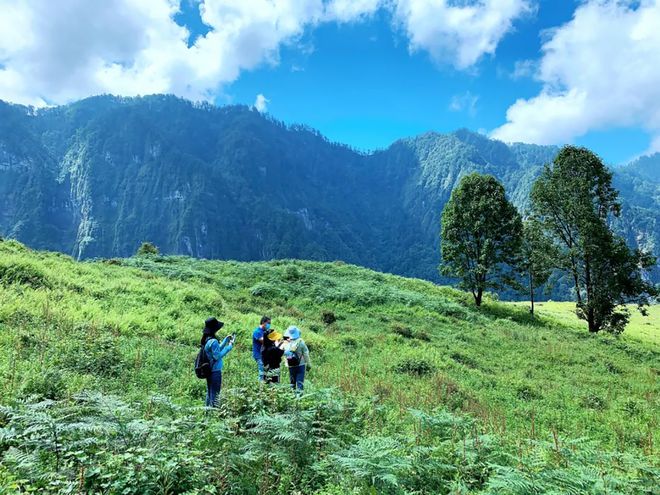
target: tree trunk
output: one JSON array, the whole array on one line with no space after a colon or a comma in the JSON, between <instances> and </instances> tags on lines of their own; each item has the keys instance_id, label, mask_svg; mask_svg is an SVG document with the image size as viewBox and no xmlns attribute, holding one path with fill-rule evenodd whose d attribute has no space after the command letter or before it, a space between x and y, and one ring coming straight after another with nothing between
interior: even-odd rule
<instances>
[{"instance_id":1,"label":"tree trunk","mask_svg":"<svg viewBox=\"0 0 660 495\"><path fill-rule=\"evenodd\" d=\"M530 312L533 316L534 314L534 289L533 276L531 270L529 272L529 279L530 299L531 305Z\"/></svg>"},{"instance_id":2,"label":"tree trunk","mask_svg":"<svg viewBox=\"0 0 660 495\"><path fill-rule=\"evenodd\" d=\"M476 306L480 306L482 302L483 289L479 288L475 296L475 302Z\"/></svg>"},{"instance_id":3,"label":"tree trunk","mask_svg":"<svg viewBox=\"0 0 660 495\"><path fill-rule=\"evenodd\" d=\"M589 332L594 333L598 332L600 330L600 326L597 324L592 304L592 294L593 290L590 266L590 259L588 255L585 255L585 281L586 299L586 303L588 308L587 313L587 317Z\"/></svg>"},{"instance_id":4,"label":"tree trunk","mask_svg":"<svg viewBox=\"0 0 660 495\"><path fill-rule=\"evenodd\" d=\"M593 333L597 333L600 329L595 320L594 311L591 307L587 312L587 317L589 332Z\"/></svg>"}]
</instances>

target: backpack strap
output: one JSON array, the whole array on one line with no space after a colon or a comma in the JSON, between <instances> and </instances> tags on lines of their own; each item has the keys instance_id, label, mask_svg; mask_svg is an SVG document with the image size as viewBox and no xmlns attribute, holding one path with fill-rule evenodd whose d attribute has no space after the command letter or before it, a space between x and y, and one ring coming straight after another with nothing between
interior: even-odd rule
<instances>
[{"instance_id":1,"label":"backpack strap","mask_svg":"<svg viewBox=\"0 0 660 495\"><path fill-rule=\"evenodd\" d=\"M212 367L215 363L212 353L208 352L207 353L206 347L210 341L215 340L219 343L218 339L214 337L210 337L206 342L204 345L204 351L206 354L207 358L211 364ZM209 350L210 352L210 347Z\"/></svg>"},{"instance_id":2,"label":"backpack strap","mask_svg":"<svg viewBox=\"0 0 660 495\"><path fill-rule=\"evenodd\" d=\"M295 355L299 362L302 361L303 356L301 355L303 354L299 352L300 344L300 340L297 340L297 341L294 346L289 347L288 351Z\"/></svg>"}]
</instances>

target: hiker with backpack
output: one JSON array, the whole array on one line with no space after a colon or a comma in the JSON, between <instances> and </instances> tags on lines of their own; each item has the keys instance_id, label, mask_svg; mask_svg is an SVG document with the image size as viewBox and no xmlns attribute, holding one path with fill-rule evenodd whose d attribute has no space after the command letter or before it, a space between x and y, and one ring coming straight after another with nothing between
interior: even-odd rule
<instances>
[{"instance_id":1,"label":"hiker with backpack","mask_svg":"<svg viewBox=\"0 0 660 495\"><path fill-rule=\"evenodd\" d=\"M284 353L282 338L282 333L272 330L265 337L263 342L262 357L264 368L264 379L266 383L280 383L280 372L281 360Z\"/></svg>"},{"instance_id":2,"label":"hiker with backpack","mask_svg":"<svg viewBox=\"0 0 660 495\"><path fill-rule=\"evenodd\" d=\"M258 375L259 381L264 381L264 364L262 358L262 350L265 336L270 332L271 322L271 318L267 316L263 316L261 319L260 324L253 332L252 339L252 355L257 365Z\"/></svg>"},{"instance_id":3,"label":"hiker with backpack","mask_svg":"<svg viewBox=\"0 0 660 495\"><path fill-rule=\"evenodd\" d=\"M233 347L234 337L230 335L226 336L220 344L216 336L217 332L224 326L223 322L218 321L214 316L205 321L205 325L200 344L200 349L195 364L195 372L198 378L205 378L207 382L207 386L206 407L216 407L219 399L222 381L223 357L227 355Z\"/></svg>"},{"instance_id":4,"label":"hiker with backpack","mask_svg":"<svg viewBox=\"0 0 660 495\"><path fill-rule=\"evenodd\" d=\"M311 363L309 355L309 350L301 336L301 332L297 326L289 326L284 335L286 342L284 346L284 355L286 359L286 364L289 370L290 381L291 387L295 390L303 391L304 386L305 372L311 370Z\"/></svg>"}]
</instances>

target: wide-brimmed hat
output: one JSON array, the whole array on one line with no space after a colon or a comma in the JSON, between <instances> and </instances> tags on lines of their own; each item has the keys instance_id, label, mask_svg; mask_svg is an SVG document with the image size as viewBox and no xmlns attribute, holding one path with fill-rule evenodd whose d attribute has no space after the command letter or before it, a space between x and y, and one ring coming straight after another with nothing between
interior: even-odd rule
<instances>
[{"instance_id":1,"label":"wide-brimmed hat","mask_svg":"<svg viewBox=\"0 0 660 495\"><path fill-rule=\"evenodd\" d=\"M221 329L224 325L224 323L220 321L219 321L214 317L210 317L212 318L208 318L205 322L205 328L212 331L216 332Z\"/></svg>"},{"instance_id":2,"label":"wide-brimmed hat","mask_svg":"<svg viewBox=\"0 0 660 495\"><path fill-rule=\"evenodd\" d=\"M288 327L284 335L288 337L293 340L300 338L301 332L299 328L295 326L291 326L289 327Z\"/></svg>"},{"instance_id":3,"label":"wide-brimmed hat","mask_svg":"<svg viewBox=\"0 0 660 495\"><path fill-rule=\"evenodd\" d=\"M276 341L281 339L282 337L282 333L272 330L267 336L268 339L272 341Z\"/></svg>"}]
</instances>

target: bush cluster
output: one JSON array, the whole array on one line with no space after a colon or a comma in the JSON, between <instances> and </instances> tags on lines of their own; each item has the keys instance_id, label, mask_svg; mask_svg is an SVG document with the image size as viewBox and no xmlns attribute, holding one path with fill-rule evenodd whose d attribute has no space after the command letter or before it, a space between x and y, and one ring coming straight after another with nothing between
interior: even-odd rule
<instances>
[{"instance_id":1,"label":"bush cluster","mask_svg":"<svg viewBox=\"0 0 660 495\"><path fill-rule=\"evenodd\" d=\"M435 367L428 361L422 358L408 358L403 360L396 365L394 370L397 372L405 373L416 376L422 376L430 374L435 371Z\"/></svg>"}]
</instances>

